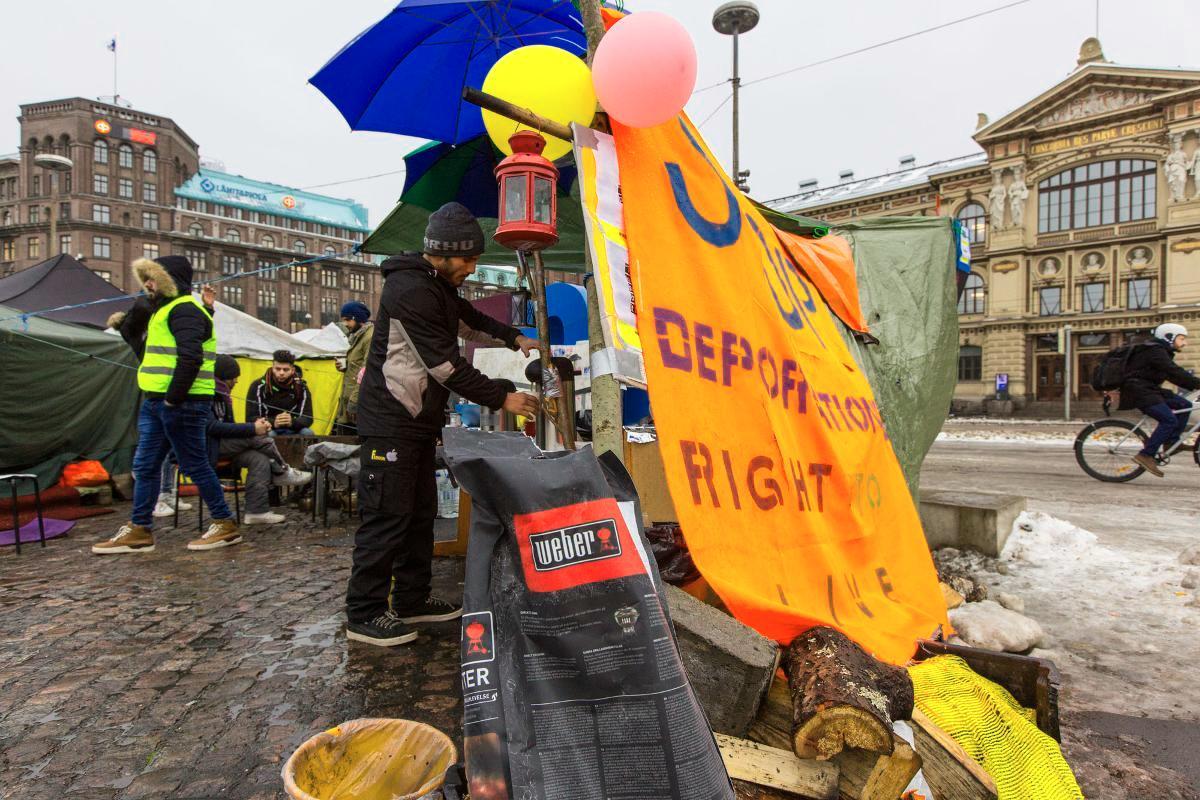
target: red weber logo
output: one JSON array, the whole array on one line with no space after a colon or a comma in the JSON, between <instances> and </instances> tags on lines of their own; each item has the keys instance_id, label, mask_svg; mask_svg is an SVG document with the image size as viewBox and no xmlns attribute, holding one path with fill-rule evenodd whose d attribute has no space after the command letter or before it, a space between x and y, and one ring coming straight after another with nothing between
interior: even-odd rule
<instances>
[{"instance_id":1,"label":"red weber logo","mask_svg":"<svg viewBox=\"0 0 1200 800\"><path fill-rule=\"evenodd\" d=\"M524 576L530 590L536 592L557 591L591 583L645 573L645 567L634 545L632 535L615 500L608 498L514 516L513 523L520 550Z\"/></svg>"},{"instance_id":2,"label":"red weber logo","mask_svg":"<svg viewBox=\"0 0 1200 800\"><path fill-rule=\"evenodd\" d=\"M616 524L612 518L530 536L534 568L540 572L558 569L576 564L602 559L619 557L621 553L620 540L615 536Z\"/></svg>"}]
</instances>

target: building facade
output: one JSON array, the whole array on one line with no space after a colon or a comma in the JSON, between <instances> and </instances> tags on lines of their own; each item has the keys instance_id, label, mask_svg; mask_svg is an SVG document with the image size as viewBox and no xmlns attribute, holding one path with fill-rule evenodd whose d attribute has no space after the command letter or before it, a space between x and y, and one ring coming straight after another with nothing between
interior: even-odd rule
<instances>
[{"instance_id":1,"label":"building facade","mask_svg":"<svg viewBox=\"0 0 1200 800\"><path fill-rule=\"evenodd\" d=\"M199 282L249 273L220 283L219 299L282 328L296 330L337 320L343 302L357 298L376 308L382 278L372 258L352 252L369 231L366 209L357 203L203 168L197 143L170 118L81 98L22 105L19 153L0 159L0 275L7 275L60 253L71 254L126 293L140 290L130 265L136 258L175 254L190 256ZM309 265L274 270L278 265L319 256L331 257Z\"/></svg>"},{"instance_id":2,"label":"building facade","mask_svg":"<svg viewBox=\"0 0 1200 800\"><path fill-rule=\"evenodd\" d=\"M1106 351L1123 342L1142 337L1161 322L1180 322L1200 337L1200 71L1122 66L1105 61L1098 40L1088 39L1081 50L1077 67L1066 79L993 123L982 114L974 138L983 152L922 166L905 157L896 172L859 181L846 172L838 185L822 188L807 182L799 195L772 201L774 207L836 222L859 216L900 215L953 215L965 225L972 244L972 270L959 300L960 344L956 405L971 412L987 406L1002 379L1017 407L1061 407L1066 395L1083 403L1100 399L1088 384L1093 367ZM1180 355L1179 362L1188 369L1200 369L1200 353L1195 348Z\"/></svg>"}]
</instances>

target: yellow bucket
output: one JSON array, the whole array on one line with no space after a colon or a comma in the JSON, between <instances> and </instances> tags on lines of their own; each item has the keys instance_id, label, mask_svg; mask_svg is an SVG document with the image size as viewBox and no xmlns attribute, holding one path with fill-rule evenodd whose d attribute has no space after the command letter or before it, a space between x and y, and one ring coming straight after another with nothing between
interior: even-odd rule
<instances>
[{"instance_id":1,"label":"yellow bucket","mask_svg":"<svg viewBox=\"0 0 1200 800\"><path fill-rule=\"evenodd\" d=\"M419 722L397 719L359 719L344 723L309 739L296 750L283 767L284 789L292 800L415 800L442 786L446 770L457 760L457 751L450 738L436 729Z\"/></svg>"}]
</instances>

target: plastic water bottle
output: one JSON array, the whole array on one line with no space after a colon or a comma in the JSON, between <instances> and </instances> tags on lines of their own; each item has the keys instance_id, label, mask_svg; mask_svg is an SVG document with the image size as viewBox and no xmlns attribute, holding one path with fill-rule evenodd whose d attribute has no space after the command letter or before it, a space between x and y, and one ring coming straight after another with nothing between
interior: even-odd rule
<instances>
[{"instance_id":1,"label":"plastic water bottle","mask_svg":"<svg viewBox=\"0 0 1200 800\"><path fill-rule=\"evenodd\" d=\"M438 499L438 517L445 519L451 519L458 517L459 501L459 489L451 482L448 470L436 470L437 493Z\"/></svg>"}]
</instances>

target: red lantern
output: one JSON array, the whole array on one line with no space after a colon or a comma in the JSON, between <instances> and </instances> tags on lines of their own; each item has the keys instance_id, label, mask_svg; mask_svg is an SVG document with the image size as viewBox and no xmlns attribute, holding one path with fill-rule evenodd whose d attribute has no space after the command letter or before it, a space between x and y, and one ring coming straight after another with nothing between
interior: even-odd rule
<instances>
[{"instance_id":1,"label":"red lantern","mask_svg":"<svg viewBox=\"0 0 1200 800\"><path fill-rule=\"evenodd\" d=\"M508 139L514 154L504 159L494 170L499 183L499 224L493 239L502 245L515 250L536 251L553 245L558 242L557 221L557 181L559 172L552 162L541 155L546 141L539 132L531 130L519 130Z\"/></svg>"}]
</instances>

